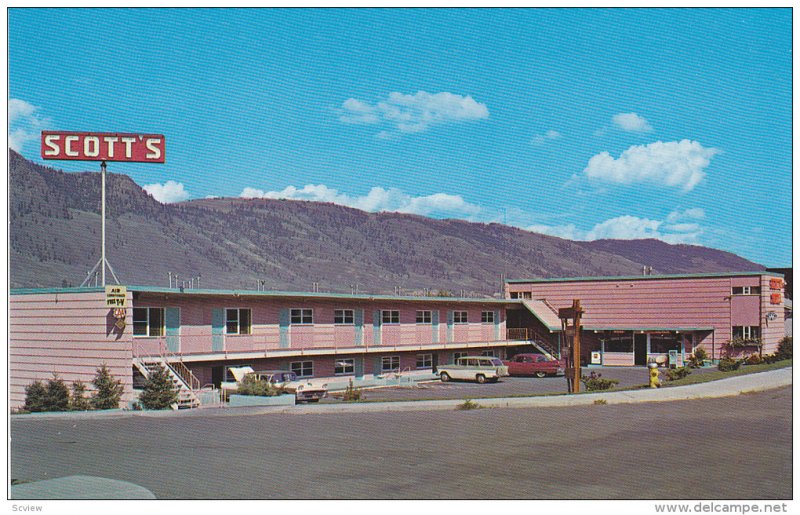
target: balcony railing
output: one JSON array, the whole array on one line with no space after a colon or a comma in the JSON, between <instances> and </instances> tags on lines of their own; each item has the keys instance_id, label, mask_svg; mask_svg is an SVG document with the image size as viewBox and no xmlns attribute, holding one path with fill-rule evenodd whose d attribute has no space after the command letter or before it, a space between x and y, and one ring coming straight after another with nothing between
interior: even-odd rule
<instances>
[{"instance_id":1,"label":"balcony railing","mask_svg":"<svg viewBox=\"0 0 800 515\"><path fill-rule=\"evenodd\" d=\"M507 328L507 340L527 340L531 339L532 335L532 331L528 328Z\"/></svg>"}]
</instances>

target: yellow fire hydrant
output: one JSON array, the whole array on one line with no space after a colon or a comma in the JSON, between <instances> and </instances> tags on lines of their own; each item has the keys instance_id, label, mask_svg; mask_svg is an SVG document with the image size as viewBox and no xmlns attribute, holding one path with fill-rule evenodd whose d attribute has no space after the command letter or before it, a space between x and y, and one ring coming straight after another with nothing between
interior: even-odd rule
<instances>
[{"instance_id":1,"label":"yellow fire hydrant","mask_svg":"<svg viewBox=\"0 0 800 515\"><path fill-rule=\"evenodd\" d=\"M660 374L657 363L651 363L648 365L649 369L649 384L650 388L658 388L661 386L661 382L659 378Z\"/></svg>"}]
</instances>

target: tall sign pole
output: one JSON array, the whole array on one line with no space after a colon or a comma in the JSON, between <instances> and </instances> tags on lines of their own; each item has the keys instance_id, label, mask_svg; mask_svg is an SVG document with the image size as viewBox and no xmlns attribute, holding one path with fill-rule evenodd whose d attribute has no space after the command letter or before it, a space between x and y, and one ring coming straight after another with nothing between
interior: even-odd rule
<instances>
[{"instance_id":1,"label":"tall sign pole","mask_svg":"<svg viewBox=\"0 0 800 515\"><path fill-rule=\"evenodd\" d=\"M101 262L102 274L101 272L102 286L106 287L106 267L107 263L106 256L106 172L107 166L105 161L101 161L101 217L102 221L101 232Z\"/></svg>"},{"instance_id":2,"label":"tall sign pole","mask_svg":"<svg viewBox=\"0 0 800 515\"><path fill-rule=\"evenodd\" d=\"M558 310L558 315L562 323L562 332L564 337L564 341L569 347L567 354L567 369L566 373L568 388L568 393L576 393L580 391L581 369L580 363L581 353L581 343L580 339L581 327L581 319L584 312L579 299L574 299L571 307L567 308L562 308ZM574 332L571 345L570 346L566 334L570 318L573 322L572 328Z\"/></svg>"},{"instance_id":3,"label":"tall sign pole","mask_svg":"<svg viewBox=\"0 0 800 515\"><path fill-rule=\"evenodd\" d=\"M106 257L106 185L107 161L150 163L165 163L165 136L157 134L109 133L55 131L41 131L41 158L48 160L100 161L101 173L101 256L99 261L88 274L81 286L88 282L99 266L101 270L102 285L106 287L106 266L118 285L119 281Z\"/></svg>"}]
</instances>

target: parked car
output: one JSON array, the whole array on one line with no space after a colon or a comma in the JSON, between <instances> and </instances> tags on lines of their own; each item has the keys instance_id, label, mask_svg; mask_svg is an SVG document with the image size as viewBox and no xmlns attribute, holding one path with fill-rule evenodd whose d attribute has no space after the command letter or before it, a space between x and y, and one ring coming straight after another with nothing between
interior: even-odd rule
<instances>
[{"instance_id":1,"label":"parked car","mask_svg":"<svg viewBox=\"0 0 800 515\"><path fill-rule=\"evenodd\" d=\"M541 378L547 375L563 375L565 370L565 364L564 360L551 359L542 354L530 353L514 355L511 360L502 362L508 366L510 376L535 376Z\"/></svg>"},{"instance_id":2,"label":"parked car","mask_svg":"<svg viewBox=\"0 0 800 515\"><path fill-rule=\"evenodd\" d=\"M297 402L316 402L327 396L327 385L315 386L307 380L298 379L295 373L290 371L277 370L263 371L255 371L249 366L242 367L229 367L228 372L235 381L227 381L222 383L221 389L233 394L238 387L238 383L247 375L253 374L259 379L264 380L276 388L284 388L287 392L295 394Z\"/></svg>"},{"instance_id":3,"label":"parked car","mask_svg":"<svg viewBox=\"0 0 800 515\"><path fill-rule=\"evenodd\" d=\"M497 382L500 377L508 376L508 369L499 358L483 356L465 356L457 359L455 364L439 366L437 372L442 382L446 382L452 379L459 380L473 380L479 383L492 382Z\"/></svg>"}]
</instances>

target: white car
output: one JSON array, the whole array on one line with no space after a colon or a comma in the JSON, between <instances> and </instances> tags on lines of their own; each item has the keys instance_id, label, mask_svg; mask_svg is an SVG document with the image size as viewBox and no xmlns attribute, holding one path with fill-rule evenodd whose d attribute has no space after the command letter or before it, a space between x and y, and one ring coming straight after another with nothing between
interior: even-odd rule
<instances>
[{"instance_id":1,"label":"white car","mask_svg":"<svg viewBox=\"0 0 800 515\"><path fill-rule=\"evenodd\" d=\"M226 370L230 375L229 380L222 383L221 388L224 392L231 393L235 393L238 388L239 383L248 375L253 374L259 379L263 379L272 385L279 388L283 388L287 391L295 394L297 402L316 402L327 396L327 385L315 386L308 381L302 380L298 380L294 372L278 370L270 371L254 371L250 366L244 366L240 367L230 367Z\"/></svg>"},{"instance_id":2,"label":"white car","mask_svg":"<svg viewBox=\"0 0 800 515\"><path fill-rule=\"evenodd\" d=\"M497 382L500 377L505 377L509 375L508 368L499 358L488 356L465 356L457 359L455 365L447 365L439 366L437 372L442 382L446 382L452 380L464 380L477 381L478 383L493 382Z\"/></svg>"}]
</instances>

